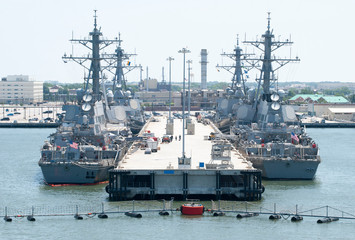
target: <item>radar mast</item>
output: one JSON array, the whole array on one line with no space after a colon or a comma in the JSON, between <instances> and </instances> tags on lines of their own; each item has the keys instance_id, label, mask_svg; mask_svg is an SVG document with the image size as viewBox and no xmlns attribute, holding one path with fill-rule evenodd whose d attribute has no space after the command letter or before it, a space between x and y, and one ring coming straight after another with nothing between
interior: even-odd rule
<instances>
[{"instance_id":1,"label":"radar mast","mask_svg":"<svg viewBox=\"0 0 355 240\"><path fill-rule=\"evenodd\" d=\"M241 53L244 51L240 48L239 43L239 35L237 35L237 44L234 50L234 53L222 53L221 56L225 56L228 57L234 61L234 65L217 65L217 69L222 68L233 74L232 80L231 89L234 93L235 91L242 90L245 96L246 93L246 89L245 82L246 82L248 77L247 73L253 68L254 68L254 63L251 63L246 61L248 57L249 57L254 54ZM244 73L245 75L247 77L244 77Z\"/></svg>"},{"instance_id":2,"label":"radar mast","mask_svg":"<svg viewBox=\"0 0 355 240\"><path fill-rule=\"evenodd\" d=\"M268 23L266 32L262 36L263 39L254 41L244 41L243 43L250 44L263 52L260 58L252 58L248 59L248 60L262 63L262 67L255 67L260 70L259 87L262 81L263 94L261 96L261 100L264 100L268 102L272 102L271 97L270 87L276 80L274 72L290 62L297 62L301 60L298 57L294 58L277 58L276 56L272 56L272 52L286 45L292 45L293 43L288 39L285 41L274 41L274 36L273 31L270 26L270 11L268 14ZM258 102L259 88L256 97L254 108L256 106L256 102ZM278 65L273 69L272 63L276 63Z\"/></svg>"},{"instance_id":3,"label":"radar mast","mask_svg":"<svg viewBox=\"0 0 355 240\"><path fill-rule=\"evenodd\" d=\"M97 10L94 10L94 27L93 31L89 33L90 39L71 39L72 44L77 43L81 44L87 48L92 52L85 56L74 56L71 53L68 57L65 53L62 58L65 63L69 60L73 61L79 64L85 68L89 72L87 77L85 77L85 92L89 92L90 85L92 85L92 91L94 100L100 100L100 79L103 79L103 76L101 66L101 60L106 59L108 60L109 57L101 55L100 51L114 43L118 43L118 39L112 40L101 39L102 33L97 27L97 16L96 14ZM91 63L89 67L87 63ZM92 80L92 83L89 81Z\"/></svg>"}]
</instances>

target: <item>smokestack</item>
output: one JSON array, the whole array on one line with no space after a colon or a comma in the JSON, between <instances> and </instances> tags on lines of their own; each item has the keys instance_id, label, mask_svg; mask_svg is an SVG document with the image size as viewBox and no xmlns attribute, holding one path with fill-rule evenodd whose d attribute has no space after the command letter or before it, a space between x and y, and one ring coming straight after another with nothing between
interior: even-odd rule
<instances>
[{"instance_id":1,"label":"smokestack","mask_svg":"<svg viewBox=\"0 0 355 240\"><path fill-rule=\"evenodd\" d=\"M201 81L201 90L206 89L207 89L207 57L207 49L201 49Z\"/></svg>"}]
</instances>

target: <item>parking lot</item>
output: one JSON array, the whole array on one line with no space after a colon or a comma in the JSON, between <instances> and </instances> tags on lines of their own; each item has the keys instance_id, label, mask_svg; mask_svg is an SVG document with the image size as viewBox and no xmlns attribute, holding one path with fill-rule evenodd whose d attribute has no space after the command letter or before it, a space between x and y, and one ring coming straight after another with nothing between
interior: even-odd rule
<instances>
[{"instance_id":1,"label":"parking lot","mask_svg":"<svg viewBox=\"0 0 355 240\"><path fill-rule=\"evenodd\" d=\"M37 123L54 122L58 119L58 115L62 113L62 105L46 104L48 105L34 106L30 105L26 106L8 105L2 105L0 108L0 122L7 123L11 123L15 122L20 123L25 123L32 122Z\"/></svg>"}]
</instances>

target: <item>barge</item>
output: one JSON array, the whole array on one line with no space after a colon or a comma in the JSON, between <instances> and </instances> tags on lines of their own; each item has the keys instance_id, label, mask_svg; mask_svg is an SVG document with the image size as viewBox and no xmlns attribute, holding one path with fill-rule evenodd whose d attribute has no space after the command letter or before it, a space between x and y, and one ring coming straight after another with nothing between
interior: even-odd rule
<instances>
[{"instance_id":1,"label":"barge","mask_svg":"<svg viewBox=\"0 0 355 240\"><path fill-rule=\"evenodd\" d=\"M261 171L256 169L226 140L211 138L211 133L218 131L217 127L208 121L199 121L194 117L190 117L185 128L185 151L180 151L183 142L181 138L183 125L182 119L174 119L167 122L167 116L156 116L146 123L142 130L116 168L109 171L109 183L106 187L110 201L153 199L164 199L171 198L185 200L189 198L197 198L203 200L218 200L222 199L229 200L260 200L264 188L261 183ZM166 132L174 133L168 137L171 141L167 141ZM152 140L157 141L156 145L152 144Z\"/></svg>"}]
</instances>

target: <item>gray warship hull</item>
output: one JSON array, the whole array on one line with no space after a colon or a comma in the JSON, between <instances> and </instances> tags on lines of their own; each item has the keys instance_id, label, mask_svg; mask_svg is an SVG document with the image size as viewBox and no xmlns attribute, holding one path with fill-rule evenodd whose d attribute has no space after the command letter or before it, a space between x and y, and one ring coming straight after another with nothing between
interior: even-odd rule
<instances>
[{"instance_id":1,"label":"gray warship hull","mask_svg":"<svg viewBox=\"0 0 355 240\"><path fill-rule=\"evenodd\" d=\"M108 171L114 168L113 165L108 165L104 166L100 165L94 165L80 164L72 162L68 162L64 163L51 164L43 163L40 165L46 183L49 184L93 184L102 182L108 180Z\"/></svg>"},{"instance_id":2,"label":"gray warship hull","mask_svg":"<svg viewBox=\"0 0 355 240\"><path fill-rule=\"evenodd\" d=\"M253 166L258 169L262 170L262 177L267 179L280 180L310 180L314 179L314 177L320 162L319 160L287 160L269 159L265 159L259 160L261 159L246 158L252 162Z\"/></svg>"}]
</instances>

